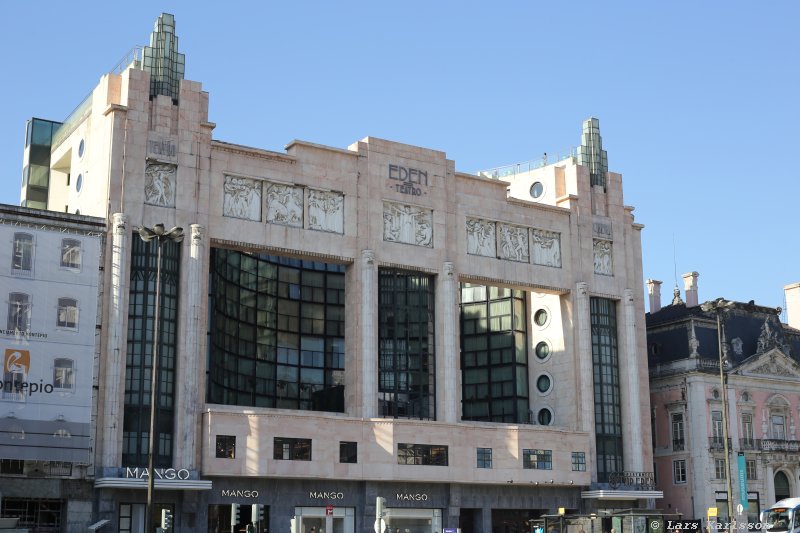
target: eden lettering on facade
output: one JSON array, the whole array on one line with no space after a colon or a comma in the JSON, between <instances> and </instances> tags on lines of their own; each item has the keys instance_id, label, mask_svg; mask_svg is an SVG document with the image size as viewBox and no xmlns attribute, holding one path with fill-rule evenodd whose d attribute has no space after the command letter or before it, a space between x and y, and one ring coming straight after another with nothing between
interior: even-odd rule
<instances>
[{"instance_id":1,"label":"eden lettering on facade","mask_svg":"<svg viewBox=\"0 0 800 533\"><path fill-rule=\"evenodd\" d=\"M160 469L154 469L155 479L173 480L177 479L182 480L186 480L190 478L190 473L187 469L164 468ZM136 468L126 467L126 478L145 479L149 477L149 473L147 468L143 468L135 467Z\"/></svg>"},{"instance_id":2,"label":"eden lettering on facade","mask_svg":"<svg viewBox=\"0 0 800 533\"><path fill-rule=\"evenodd\" d=\"M388 179L403 182L394 186L395 190L403 194L409 194L415 196L422 196L422 189L413 185L429 185L427 171L413 168L408 168L403 166L390 164L388 167Z\"/></svg>"}]
</instances>

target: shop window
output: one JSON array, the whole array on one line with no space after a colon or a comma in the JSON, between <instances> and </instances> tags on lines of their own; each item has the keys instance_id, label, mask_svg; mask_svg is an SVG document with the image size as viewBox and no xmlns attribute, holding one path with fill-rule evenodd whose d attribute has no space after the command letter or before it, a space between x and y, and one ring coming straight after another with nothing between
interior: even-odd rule
<instances>
[{"instance_id":1,"label":"shop window","mask_svg":"<svg viewBox=\"0 0 800 533\"><path fill-rule=\"evenodd\" d=\"M676 484L684 484L687 482L686 461L684 460L674 460L673 463L673 482Z\"/></svg>"},{"instance_id":2,"label":"shop window","mask_svg":"<svg viewBox=\"0 0 800 533\"><path fill-rule=\"evenodd\" d=\"M225 435L216 435L216 458L235 459L236 438L235 436Z\"/></svg>"},{"instance_id":3,"label":"shop window","mask_svg":"<svg viewBox=\"0 0 800 533\"><path fill-rule=\"evenodd\" d=\"M477 468L492 468L492 448L477 448Z\"/></svg>"},{"instance_id":4,"label":"shop window","mask_svg":"<svg viewBox=\"0 0 800 533\"><path fill-rule=\"evenodd\" d=\"M20 275L30 275L32 270L33 262L33 236L26 233L14 233L14 240L12 262L12 273Z\"/></svg>"},{"instance_id":5,"label":"shop window","mask_svg":"<svg viewBox=\"0 0 800 533\"><path fill-rule=\"evenodd\" d=\"M76 269L80 269L82 260L81 242L79 240L71 239L63 239L61 245L61 267Z\"/></svg>"},{"instance_id":6,"label":"shop window","mask_svg":"<svg viewBox=\"0 0 800 533\"><path fill-rule=\"evenodd\" d=\"M448 447L441 445L398 443L398 464L413 465L444 466L448 466Z\"/></svg>"},{"instance_id":7,"label":"shop window","mask_svg":"<svg viewBox=\"0 0 800 533\"><path fill-rule=\"evenodd\" d=\"M525 469L529 469L552 470L552 450L527 449L523 449L523 466Z\"/></svg>"},{"instance_id":8,"label":"shop window","mask_svg":"<svg viewBox=\"0 0 800 533\"><path fill-rule=\"evenodd\" d=\"M15 475L22 475L24 471L24 460L6 459L0 459L0 474Z\"/></svg>"},{"instance_id":9,"label":"shop window","mask_svg":"<svg viewBox=\"0 0 800 533\"><path fill-rule=\"evenodd\" d=\"M76 329L78 322L78 307L77 300L72 298L58 298L57 327L63 328Z\"/></svg>"},{"instance_id":10,"label":"shop window","mask_svg":"<svg viewBox=\"0 0 800 533\"><path fill-rule=\"evenodd\" d=\"M274 437L274 460L296 460L311 461L312 454L311 443L311 439L302 439Z\"/></svg>"},{"instance_id":11,"label":"shop window","mask_svg":"<svg viewBox=\"0 0 800 533\"><path fill-rule=\"evenodd\" d=\"M572 471L586 471L586 463L585 452L572 452Z\"/></svg>"},{"instance_id":12,"label":"shop window","mask_svg":"<svg viewBox=\"0 0 800 533\"><path fill-rule=\"evenodd\" d=\"M57 358L54 362L54 370L53 385L54 389L69 390L74 389L74 361L66 358Z\"/></svg>"},{"instance_id":13,"label":"shop window","mask_svg":"<svg viewBox=\"0 0 800 533\"><path fill-rule=\"evenodd\" d=\"M22 293L10 293L8 303L7 330L27 331L30 329L31 315L31 310L30 295Z\"/></svg>"},{"instance_id":14,"label":"shop window","mask_svg":"<svg viewBox=\"0 0 800 533\"><path fill-rule=\"evenodd\" d=\"M3 497L0 507L0 516L8 516L19 517L16 532L20 530L41 532L62 531L66 516L66 505L64 501L56 499L34 498L19 498Z\"/></svg>"},{"instance_id":15,"label":"shop window","mask_svg":"<svg viewBox=\"0 0 800 533\"><path fill-rule=\"evenodd\" d=\"M340 463L357 463L357 442L345 441L340 441Z\"/></svg>"}]
</instances>

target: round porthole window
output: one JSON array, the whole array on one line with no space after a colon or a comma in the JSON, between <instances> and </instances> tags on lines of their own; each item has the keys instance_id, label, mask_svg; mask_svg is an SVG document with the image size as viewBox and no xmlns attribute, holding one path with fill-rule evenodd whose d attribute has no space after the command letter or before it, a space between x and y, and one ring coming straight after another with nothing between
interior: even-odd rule
<instances>
[{"instance_id":1,"label":"round porthole window","mask_svg":"<svg viewBox=\"0 0 800 533\"><path fill-rule=\"evenodd\" d=\"M545 360L549 357L550 353L550 347L548 343L541 341L536 345L535 349L535 353L537 357L541 360Z\"/></svg>"},{"instance_id":2,"label":"round porthole window","mask_svg":"<svg viewBox=\"0 0 800 533\"><path fill-rule=\"evenodd\" d=\"M538 423L541 425L551 425L553 416L551 410L547 408L539 409L537 416Z\"/></svg>"},{"instance_id":3,"label":"round porthole window","mask_svg":"<svg viewBox=\"0 0 800 533\"><path fill-rule=\"evenodd\" d=\"M83 139L81 139L78 149L78 154L79 158L82 158L84 153L85 145L85 143Z\"/></svg>"},{"instance_id":4,"label":"round porthole window","mask_svg":"<svg viewBox=\"0 0 800 533\"><path fill-rule=\"evenodd\" d=\"M530 194L532 198L537 199L541 197L544 191L544 187L542 183L537 181L531 185Z\"/></svg>"},{"instance_id":5,"label":"round porthole window","mask_svg":"<svg viewBox=\"0 0 800 533\"><path fill-rule=\"evenodd\" d=\"M536 382L536 386L538 391L543 394L549 392L552 386L551 378L547 375L542 374L538 377Z\"/></svg>"},{"instance_id":6,"label":"round porthole window","mask_svg":"<svg viewBox=\"0 0 800 533\"><path fill-rule=\"evenodd\" d=\"M548 319L548 312L544 309L540 309L535 312L534 317L535 324L541 327L547 323Z\"/></svg>"},{"instance_id":7,"label":"round porthole window","mask_svg":"<svg viewBox=\"0 0 800 533\"><path fill-rule=\"evenodd\" d=\"M82 174L79 174L76 181L76 190L77 192L81 192L82 187L82 183L83 179Z\"/></svg>"}]
</instances>

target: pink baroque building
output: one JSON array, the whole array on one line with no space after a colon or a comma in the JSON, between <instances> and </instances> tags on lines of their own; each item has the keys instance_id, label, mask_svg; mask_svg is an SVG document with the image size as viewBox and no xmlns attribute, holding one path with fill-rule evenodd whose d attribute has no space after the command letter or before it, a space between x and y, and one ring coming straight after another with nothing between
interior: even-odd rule
<instances>
[{"instance_id":1,"label":"pink baroque building","mask_svg":"<svg viewBox=\"0 0 800 533\"><path fill-rule=\"evenodd\" d=\"M782 309L720 299L700 303L698 297L697 272L683 274L685 286L685 302L676 286L672 303L661 307L660 281L647 280L651 311L646 314L655 477L657 488L664 492L663 509L690 518L706 518L709 508L717 507L720 522L727 522L729 492L732 512L738 522L758 523L758 512L780 499L800 495L800 437L796 426L800 409L800 282L785 287L788 323L781 322Z\"/></svg>"}]
</instances>

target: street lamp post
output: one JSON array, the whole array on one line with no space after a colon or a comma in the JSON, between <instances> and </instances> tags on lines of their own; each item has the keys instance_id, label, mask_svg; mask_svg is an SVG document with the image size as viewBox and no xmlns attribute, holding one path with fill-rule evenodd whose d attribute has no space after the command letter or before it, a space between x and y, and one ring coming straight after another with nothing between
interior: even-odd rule
<instances>
[{"instance_id":1,"label":"street lamp post","mask_svg":"<svg viewBox=\"0 0 800 533\"><path fill-rule=\"evenodd\" d=\"M727 485L727 505L728 519L731 524L734 524L735 520L733 513L732 492L732 483L730 461L730 453L728 440L729 436L729 423L727 391L727 386L724 369L725 363L723 353L722 330L721 314L723 310L731 307L734 303L718 297L715 301L703 303L700 308L705 312L714 311L716 315L718 340L720 385L722 394L723 424L723 443ZM734 526L730 525L730 529L733 530Z\"/></svg>"},{"instance_id":2,"label":"street lamp post","mask_svg":"<svg viewBox=\"0 0 800 533\"><path fill-rule=\"evenodd\" d=\"M179 227L174 227L167 232L163 224L156 224L152 229L142 226L138 229L139 237L145 242L157 241L156 283L153 328L153 340L151 372L150 424L148 438L148 477L147 498L145 520L145 533L149 533L153 520L153 509L155 440L157 404L159 398L158 359L160 320L160 307L162 247L165 242L171 242L180 243L184 237L183 229Z\"/></svg>"}]
</instances>

